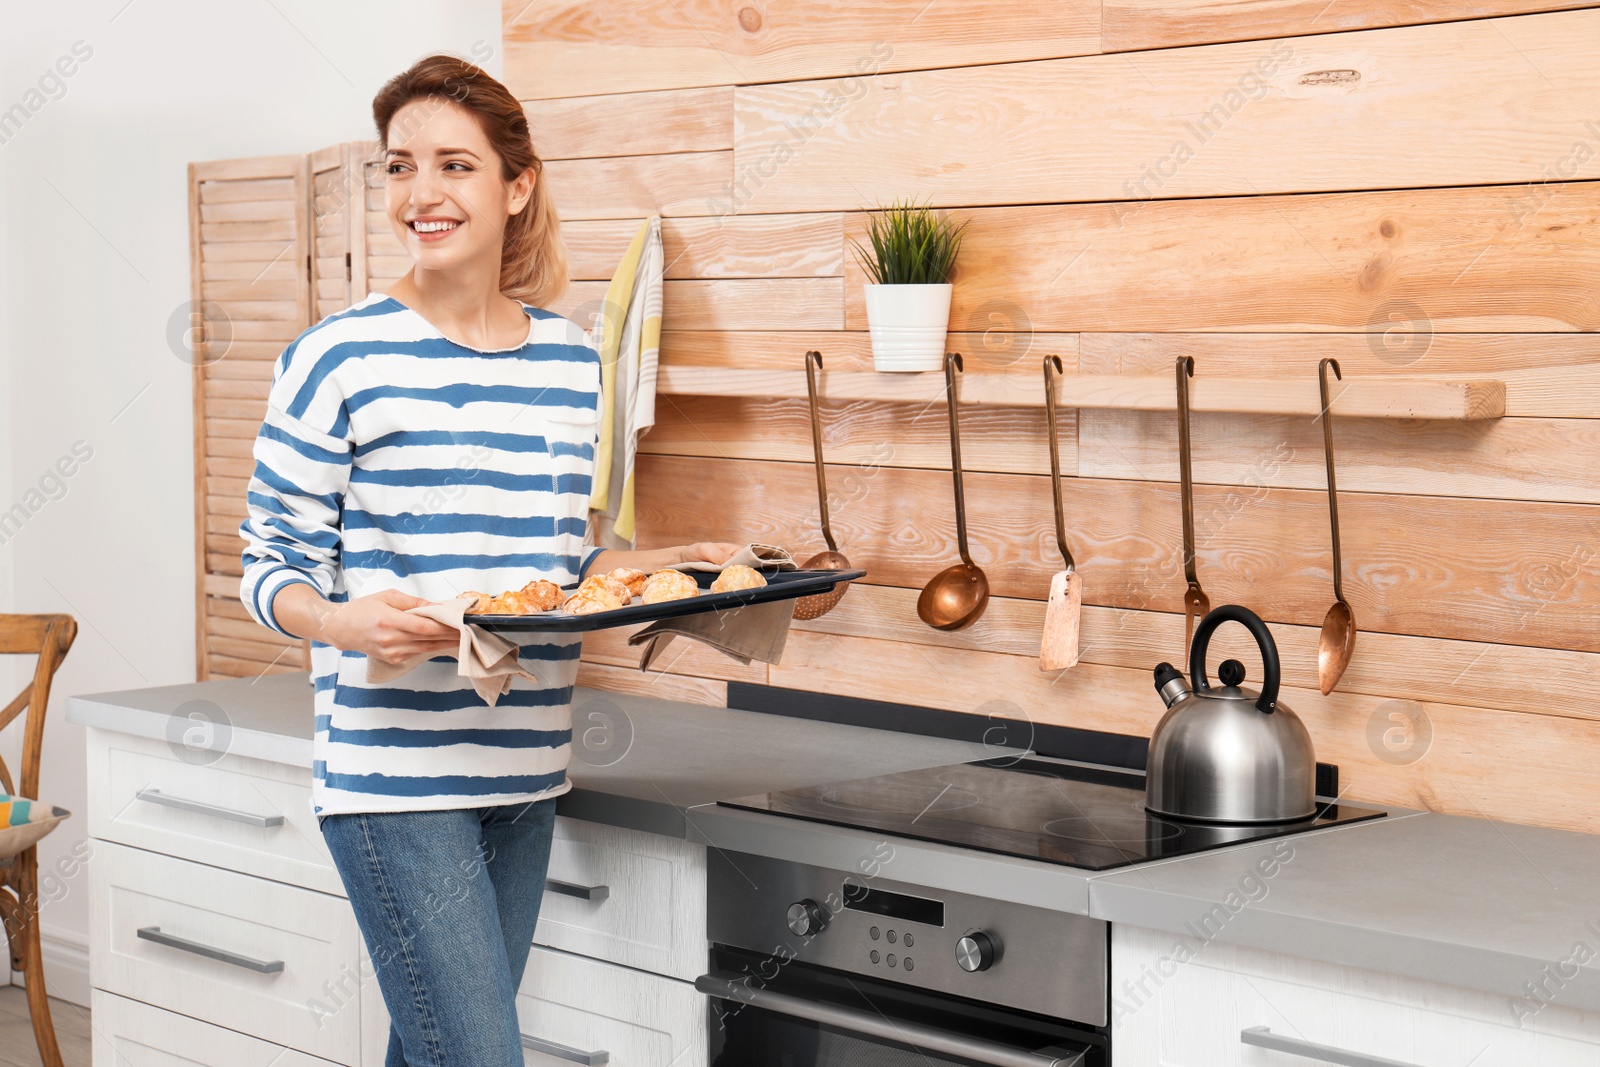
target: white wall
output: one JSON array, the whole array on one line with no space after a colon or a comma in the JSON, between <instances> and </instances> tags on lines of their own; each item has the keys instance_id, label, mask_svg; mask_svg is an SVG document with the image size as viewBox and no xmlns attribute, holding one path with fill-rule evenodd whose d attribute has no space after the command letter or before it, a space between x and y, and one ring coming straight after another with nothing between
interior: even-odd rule
<instances>
[{"instance_id":1,"label":"white wall","mask_svg":"<svg viewBox=\"0 0 1600 1067\"><path fill-rule=\"evenodd\" d=\"M11 388L9 359L5 358L4 337L10 318L7 283L7 258L2 251L10 247L8 228L8 207L5 196L5 154L0 149L0 509L9 508L12 499L10 471L11 465ZM14 611L13 578L10 552L0 545L0 614ZM16 767L20 745L19 730L13 728L0 733L0 759L4 759L9 767ZM0 700L8 700L14 691L15 667L11 661L14 657L0 656ZM7 65L0 60L0 83L7 80ZM9 972L3 972L9 982Z\"/></svg>"},{"instance_id":2,"label":"white wall","mask_svg":"<svg viewBox=\"0 0 1600 1067\"><path fill-rule=\"evenodd\" d=\"M25 496L78 441L93 452L49 498L0 551L0 611L71 611L81 623L77 642L58 678L47 729L42 794L76 813L40 847L42 870L61 859L87 832L83 732L63 719L66 695L190 682L195 678L191 370L168 346L168 316L190 297L185 167L189 161L296 152L370 135L370 100L382 82L427 52L494 50L485 67L500 73L500 8L497 0L278 0L244 3L167 0L109 0L94 3L13 6L0 39L0 113L20 102L38 107L0 149L0 512ZM79 871L43 910L51 992L86 1004L86 881ZM90 53L58 86L47 74L75 46ZM20 721L0 737L0 752L15 751Z\"/></svg>"}]
</instances>

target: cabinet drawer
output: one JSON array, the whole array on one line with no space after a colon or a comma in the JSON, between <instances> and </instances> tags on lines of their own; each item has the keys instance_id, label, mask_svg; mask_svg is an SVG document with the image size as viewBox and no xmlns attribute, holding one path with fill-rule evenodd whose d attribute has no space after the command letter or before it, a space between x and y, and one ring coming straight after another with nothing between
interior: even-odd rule
<instances>
[{"instance_id":1,"label":"cabinet drawer","mask_svg":"<svg viewBox=\"0 0 1600 1067\"><path fill-rule=\"evenodd\" d=\"M527 1067L569 1067L574 1062L605 1062L610 1067L699 1067L707 1063L707 1001L689 983L535 946L517 998L519 1026L523 1034Z\"/></svg>"},{"instance_id":2,"label":"cabinet drawer","mask_svg":"<svg viewBox=\"0 0 1600 1067\"><path fill-rule=\"evenodd\" d=\"M345 892L310 808L310 770L227 754L207 765L182 761L167 742L92 729L88 746L90 835L340 895Z\"/></svg>"},{"instance_id":3,"label":"cabinet drawer","mask_svg":"<svg viewBox=\"0 0 1600 1067\"><path fill-rule=\"evenodd\" d=\"M108 842L98 844L91 865L91 980L96 987L344 1064L356 1064L359 1039L359 932L346 899Z\"/></svg>"},{"instance_id":4,"label":"cabinet drawer","mask_svg":"<svg viewBox=\"0 0 1600 1067\"><path fill-rule=\"evenodd\" d=\"M319 1059L255 1038L97 989L91 993L91 1015L93 1022L93 1067L282 1067L331 1067L330 1061Z\"/></svg>"},{"instance_id":5,"label":"cabinet drawer","mask_svg":"<svg viewBox=\"0 0 1600 1067\"><path fill-rule=\"evenodd\" d=\"M535 943L691 981L705 970L707 960L704 847L684 841L558 817Z\"/></svg>"},{"instance_id":6,"label":"cabinet drawer","mask_svg":"<svg viewBox=\"0 0 1600 1067\"><path fill-rule=\"evenodd\" d=\"M1537 1064L1541 1067L1600 1067L1600 1016L1550 1005L1518 1026L1507 998L1489 993L1215 943L1195 949L1196 939L1124 927L1113 927L1114 1053L1117 1067L1299 1067L1333 1060L1337 1053L1374 1060L1426 1067L1473 1064Z\"/></svg>"}]
</instances>

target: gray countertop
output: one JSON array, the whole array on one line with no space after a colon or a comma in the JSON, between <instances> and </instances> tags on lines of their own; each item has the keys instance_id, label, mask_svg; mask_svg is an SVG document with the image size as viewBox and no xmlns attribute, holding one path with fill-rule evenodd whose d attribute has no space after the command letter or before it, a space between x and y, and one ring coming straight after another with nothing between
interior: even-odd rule
<instances>
[{"instance_id":1,"label":"gray countertop","mask_svg":"<svg viewBox=\"0 0 1600 1067\"><path fill-rule=\"evenodd\" d=\"M883 835L717 806L714 801L767 791L949 764L995 755L965 743L580 688L574 700L573 790L558 803L563 815L697 841L718 849L749 852L848 870L870 857L883 864L884 877L952 891L973 893L1172 932L1189 939L1227 942L1521 997L1532 982L1554 992L1553 1003L1600 1012L1600 836L1434 814L1394 811L1383 819L1099 873L898 838L884 862ZM308 768L311 758L312 692L305 675L283 675L69 697L68 721L142 736L177 739L196 713L218 724L219 743L240 755Z\"/></svg>"},{"instance_id":2,"label":"gray countertop","mask_svg":"<svg viewBox=\"0 0 1600 1067\"><path fill-rule=\"evenodd\" d=\"M579 688L575 694L573 755L569 769L573 790L559 801L561 814L680 838L690 836L688 809L747 794L967 761L985 755L964 743ZM71 697L68 702L68 721L145 737L180 739L196 714L216 724L217 745L230 753L308 768L312 762L313 691L304 674L277 674L255 679L235 679Z\"/></svg>"},{"instance_id":3,"label":"gray countertop","mask_svg":"<svg viewBox=\"0 0 1600 1067\"><path fill-rule=\"evenodd\" d=\"M1090 913L1113 920L1203 938L1220 926L1219 940L1306 957L1481 989L1518 999L1529 995L1527 984L1544 985L1554 1004L1600 1011L1600 836L1437 814L1417 814L1129 868L1092 879ZM1282 843L1293 849L1263 878L1257 865ZM1565 964L1579 943L1588 945L1587 962L1575 969ZM1232 895L1236 906L1215 910Z\"/></svg>"}]
</instances>

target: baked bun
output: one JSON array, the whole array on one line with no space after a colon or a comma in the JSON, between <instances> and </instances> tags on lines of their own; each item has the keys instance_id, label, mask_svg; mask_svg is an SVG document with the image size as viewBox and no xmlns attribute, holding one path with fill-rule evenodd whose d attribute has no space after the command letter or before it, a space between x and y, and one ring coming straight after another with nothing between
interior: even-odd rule
<instances>
[{"instance_id":1,"label":"baked bun","mask_svg":"<svg viewBox=\"0 0 1600 1067\"><path fill-rule=\"evenodd\" d=\"M762 587L768 584L760 572L748 566L736 564L724 569L710 587L710 592L719 593L745 589Z\"/></svg>"},{"instance_id":2,"label":"baked bun","mask_svg":"<svg viewBox=\"0 0 1600 1067\"><path fill-rule=\"evenodd\" d=\"M533 612L544 612L553 610L561 604L563 597L560 587L551 581L539 579L529 583L519 592L527 603L534 605Z\"/></svg>"},{"instance_id":3,"label":"baked bun","mask_svg":"<svg viewBox=\"0 0 1600 1067\"><path fill-rule=\"evenodd\" d=\"M584 593L590 590L602 589L625 605L631 601L633 593L626 583L610 575L600 575L596 574L585 578L578 587L576 593Z\"/></svg>"},{"instance_id":4,"label":"baked bun","mask_svg":"<svg viewBox=\"0 0 1600 1067\"><path fill-rule=\"evenodd\" d=\"M508 591L488 600L478 613L496 615L523 615L536 614L549 610L546 599L530 594L523 590Z\"/></svg>"},{"instance_id":5,"label":"baked bun","mask_svg":"<svg viewBox=\"0 0 1600 1067\"><path fill-rule=\"evenodd\" d=\"M561 604L563 594L559 586L547 580L535 579L519 590L507 591L493 597L478 591L462 592L461 597L471 596L477 599L468 608L465 614L482 615L523 615L545 613L553 610Z\"/></svg>"},{"instance_id":6,"label":"baked bun","mask_svg":"<svg viewBox=\"0 0 1600 1067\"><path fill-rule=\"evenodd\" d=\"M607 577L617 580L626 586L631 596L635 596L641 593L648 576L645 572L631 568L617 568L610 572Z\"/></svg>"},{"instance_id":7,"label":"baked bun","mask_svg":"<svg viewBox=\"0 0 1600 1067\"><path fill-rule=\"evenodd\" d=\"M520 614L519 603L514 592L506 592L481 603L477 613L489 615L499 615Z\"/></svg>"},{"instance_id":8,"label":"baked bun","mask_svg":"<svg viewBox=\"0 0 1600 1067\"><path fill-rule=\"evenodd\" d=\"M582 615L613 610L626 606L627 600L616 595L614 590L599 582L590 583L587 579L563 605L563 611L570 615Z\"/></svg>"},{"instance_id":9,"label":"baked bun","mask_svg":"<svg viewBox=\"0 0 1600 1067\"><path fill-rule=\"evenodd\" d=\"M683 572L671 569L664 569L650 575L644 585L641 594L644 604L652 604L693 597L699 595L699 587L693 578Z\"/></svg>"}]
</instances>

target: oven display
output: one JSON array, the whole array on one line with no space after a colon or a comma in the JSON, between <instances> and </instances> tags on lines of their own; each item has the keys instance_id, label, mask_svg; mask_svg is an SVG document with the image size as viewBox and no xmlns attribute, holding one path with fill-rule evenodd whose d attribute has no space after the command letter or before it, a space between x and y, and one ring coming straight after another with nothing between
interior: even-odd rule
<instances>
[{"instance_id":1,"label":"oven display","mask_svg":"<svg viewBox=\"0 0 1600 1067\"><path fill-rule=\"evenodd\" d=\"M923 924L942 928L944 924L944 905L941 901L847 884L842 895L846 909L869 913L899 920Z\"/></svg>"}]
</instances>

